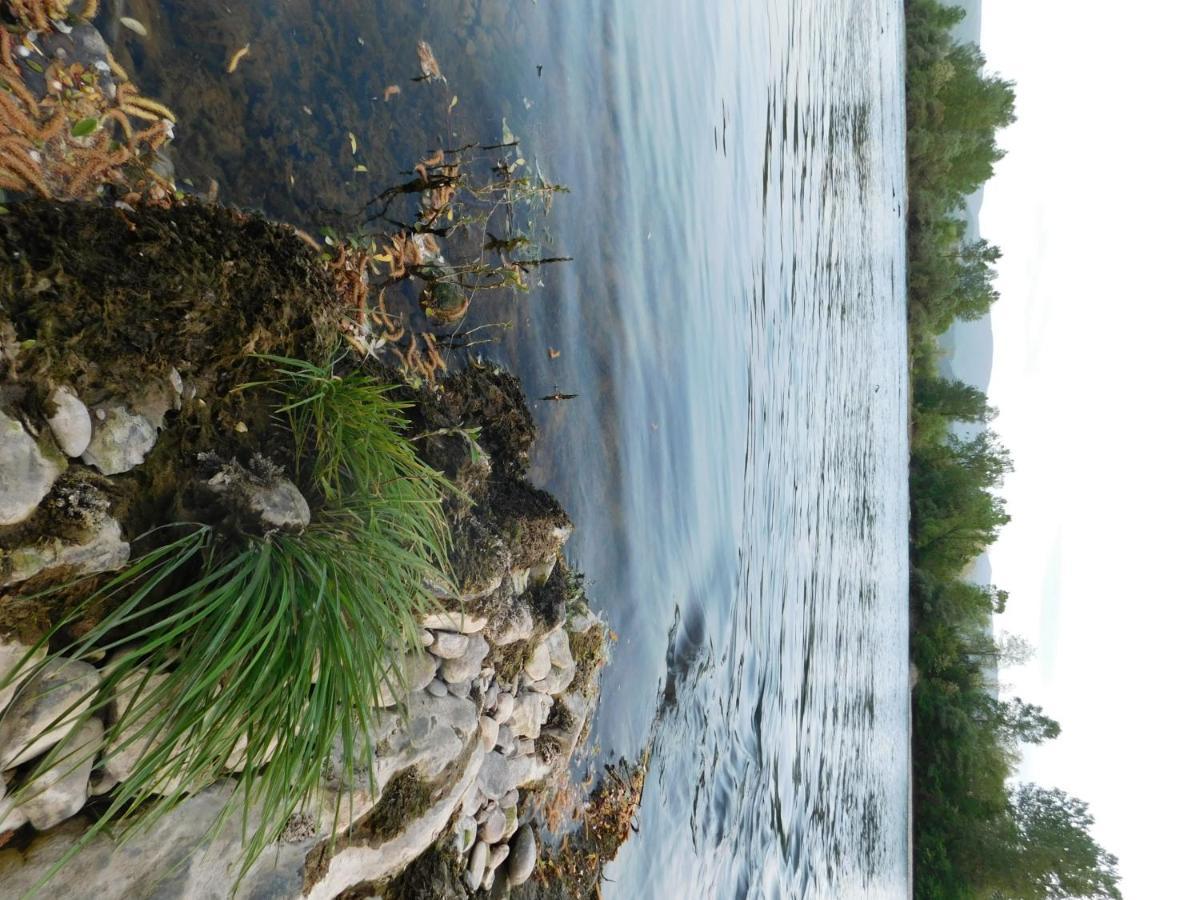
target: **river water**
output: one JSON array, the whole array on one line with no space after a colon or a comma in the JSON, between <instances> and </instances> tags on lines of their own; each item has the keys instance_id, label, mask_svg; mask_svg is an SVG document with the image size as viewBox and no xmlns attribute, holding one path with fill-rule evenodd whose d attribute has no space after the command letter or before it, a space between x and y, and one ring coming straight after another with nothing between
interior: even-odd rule
<instances>
[{"instance_id":1,"label":"river water","mask_svg":"<svg viewBox=\"0 0 1200 900\"><path fill-rule=\"evenodd\" d=\"M568 552L618 637L593 733L601 759L653 750L639 830L608 869L610 898L891 897L908 895L907 540L902 4L897 0L256 0L126 0L110 4L101 25L136 81L178 113L177 171L203 191L214 180L223 199L311 229L360 205L433 147L499 138L506 124L547 176L570 187L549 216L552 248L576 261L540 271L544 284L522 298L472 306L473 323L511 321L498 342L475 350L517 368L532 399L563 390L577 399L534 402L540 433L532 477L560 498L578 526ZM448 83L417 83L416 40L432 45ZM149 36L116 27L118 14L138 17ZM226 62L245 43L251 47L231 75Z\"/></svg>"}]
</instances>

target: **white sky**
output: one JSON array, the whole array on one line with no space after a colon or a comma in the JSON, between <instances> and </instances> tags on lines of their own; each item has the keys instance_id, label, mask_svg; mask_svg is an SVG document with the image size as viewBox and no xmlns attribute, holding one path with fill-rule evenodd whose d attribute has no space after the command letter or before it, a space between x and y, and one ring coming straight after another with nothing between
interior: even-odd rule
<instances>
[{"instance_id":1,"label":"white sky","mask_svg":"<svg viewBox=\"0 0 1200 900\"><path fill-rule=\"evenodd\" d=\"M1004 491L1013 520L991 553L995 583L1011 591L1010 610L998 626L1029 638L1039 649L1034 663L1002 673L1002 681L1061 721L1063 736L1045 748L1027 749L1025 777L1072 793L1091 803L1098 840L1119 857L1126 898L1200 897L1200 761L1197 688L1200 665L1200 287L1200 233L1196 219L1200 206L1200 5L1178 0L1131 3L1108 0L993 0L984 4L982 46L991 68L1016 82L1019 121L1001 135L1008 154L986 189L980 230L1006 254L999 266L1000 301L993 310L996 350L990 397L1001 413L996 425L1017 466Z\"/></svg>"}]
</instances>

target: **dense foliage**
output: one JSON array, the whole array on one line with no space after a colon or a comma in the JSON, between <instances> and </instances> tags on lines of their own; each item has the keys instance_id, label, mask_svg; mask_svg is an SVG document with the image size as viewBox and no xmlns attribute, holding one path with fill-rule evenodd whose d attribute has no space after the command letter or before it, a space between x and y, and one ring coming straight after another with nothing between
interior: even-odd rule
<instances>
[{"instance_id":1,"label":"dense foliage","mask_svg":"<svg viewBox=\"0 0 1200 900\"><path fill-rule=\"evenodd\" d=\"M915 895L926 900L957 898L1120 898L1115 858L1091 839L1088 806L1060 791L1012 782L1021 746L1056 738L1060 726L1036 706L1017 699L999 700L996 678L997 666L1024 652L1023 641L996 641L991 618L1008 601L1005 592L965 580L965 574L1009 519L996 490L1011 467L1010 457L987 426L994 414L981 390L939 376L937 338L955 321L982 317L997 298L992 279L999 250L983 241L967 241L963 200L985 183L1002 153L996 142L996 130L1014 121L1013 85L987 73L977 46L956 44L949 33L963 13L932 0L909 0L907 6L908 239L912 454L910 464L911 658L918 675L912 694L914 781Z\"/></svg>"}]
</instances>

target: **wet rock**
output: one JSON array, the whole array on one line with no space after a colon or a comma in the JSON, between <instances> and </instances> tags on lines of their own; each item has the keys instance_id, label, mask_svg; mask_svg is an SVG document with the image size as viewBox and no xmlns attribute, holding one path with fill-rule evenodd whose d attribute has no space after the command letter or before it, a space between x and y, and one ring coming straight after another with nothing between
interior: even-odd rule
<instances>
[{"instance_id":1,"label":"wet rock","mask_svg":"<svg viewBox=\"0 0 1200 900\"><path fill-rule=\"evenodd\" d=\"M392 657L396 669L385 672L379 683L375 705L381 707L393 707L403 703L408 693L425 690L434 680L437 670L437 659L424 652L406 652L399 651Z\"/></svg>"},{"instance_id":2,"label":"wet rock","mask_svg":"<svg viewBox=\"0 0 1200 900\"><path fill-rule=\"evenodd\" d=\"M504 829L506 818L504 813L501 809L496 809L491 812L479 830L479 839L489 844L494 844L499 841Z\"/></svg>"},{"instance_id":3,"label":"wet rock","mask_svg":"<svg viewBox=\"0 0 1200 900\"><path fill-rule=\"evenodd\" d=\"M467 649L461 658L443 661L441 672L441 678L449 684L469 681L480 674L483 660L487 655L490 649L489 645L483 637L477 634L472 634Z\"/></svg>"},{"instance_id":4,"label":"wet rock","mask_svg":"<svg viewBox=\"0 0 1200 900\"><path fill-rule=\"evenodd\" d=\"M19 638L0 638L0 680L4 680L26 659L23 670L28 672L46 656L47 650L43 645L26 660L32 646L22 642ZM0 688L0 713L6 708L21 683L20 675L14 675L6 688Z\"/></svg>"},{"instance_id":5,"label":"wet rock","mask_svg":"<svg viewBox=\"0 0 1200 900\"><path fill-rule=\"evenodd\" d=\"M434 640L429 652L444 659L457 659L462 657L468 649L469 639L467 635L455 632L435 632Z\"/></svg>"},{"instance_id":6,"label":"wet rock","mask_svg":"<svg viewBox=\"0 0 1200 900\"><path fill-rule=\"evenodd\" d=\"M65 468L65 461L54 453L44 451L19 421L0 411L0 526L19 523L32 514Z\"/></svg>"},{"instance_id":7,"label":"wet rock","mask_svg":"<svg viewBox=\"0 0 1200 900\"><path fill-rule=\"evenodd\" d=\"M158 433L153 424L143 416L131 412L123 405L96 410L91 442L82 455L83 462L93 466L106 475L121 474L144 462L146 456L154 447Z\"/></svg>"},{"instance_id":8,"label":"wet rock","mask_svg":"<svg viewBox=\"0 0 1200 900\"><path fill-rule=\"evenodd\" d=\"M549 652L544 642L538 642L525 666L524 671L531 681L539 681L543 679L549 674L551 667L551 661Z\"/></svg>"},{"instance_id":9,"label":"wet rock","mask_svg":"<svg viewBox=\"0 0 1200 900\"><path fill-rule=\"evenodd\" d=\"M519 886L529 879L533 872L537 859L537 846L536 839L531 828L526 824L520 828L510 846L511 854L508 860L507 878L509 887Z\"/></svg>"},{"instance_id":10,"label":"wet rock","mask_svg":"<svg viewBox=\"0 0 1200 900\"><path fill-rule=\"evenodd\" d=\"M47 422L61 451L68 457L78 457L87 449L92 437L92 425L88 409L70 389L65 386L58 386L50 397L50 406L53 411L47 418Z\"/></svg>"},{"instance_id":11,"label":"wet rock","mask_svg":"<svg viewBox=\"0 0 1200 900\"><path fill-rule=\"evenodd\" d=\"M574 660L570 650L569 638L566 632L560 628L549 633L543 640L543 644L547 649L552 665L561 668L574 668Z\"/></svg>"},{"instance_id":12,"label":"wet rock","mask_svg":"<svg viewBox=\"0 0 1200 900\"><path fill-rule=\"evenodd\" d=\"M468 885L472 891L479 889L490 857L489 845L480 840L475 845L471 853L469 865L465 877Z\"/></svg>"},{"instance_id":13,"label":"wet rock","mask_svg":"<svg viewBox=\"0 0 1200 900\"><path fill-rule=\"evenodd\" d=\"M93 762L101 746L103 727L101 721L93 718L86 722L52 751L54 763L26 786L20 809L34 828L44 831L66 820L81 810L88 797L88 784Z\"/></svg>"},{"instance_id":14,"label":"wet rock","mask_svg":"<svg viewBox=\"0 0 1200 900\"><path fill-rule=\"evenodd\" d=\"M0 721L0 770L7 769L34 758L66 737L78 720L89 716L90 696L99 685L99 674L93 666L74 660L53 660L28 679L16 693ZM63 715L62 722L54 724Z\"/></svg>"},{"instance_id":15,"label":"wet rock","mask_svg":"<svg viewBox=\"0 0 1200 900\"><path fill-rule=\"evenodd\" d=\"M423 628L433 631L450 631L465 634L474 634L482 630L487 625L488 621L486 617L474 616L463 612L450 611L433 614L425 617L421 623Z\"/></svg>"}]
</instances>

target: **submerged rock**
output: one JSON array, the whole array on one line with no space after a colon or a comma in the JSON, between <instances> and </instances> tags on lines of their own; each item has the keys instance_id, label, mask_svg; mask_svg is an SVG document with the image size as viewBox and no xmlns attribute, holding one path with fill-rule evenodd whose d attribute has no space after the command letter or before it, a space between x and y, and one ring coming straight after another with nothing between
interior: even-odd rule
<instances>
[{"instance_id":1,"label":"submerged rock","mask_svg":"<svg viewBox=\"0 0 1200 900\"><path fill-rule=\"evenodd\" d=\"M19 421L0 411L0 526L20 523L32 514L66 466L63 460L45 452Z\"/></svg>"}]
</instances>

